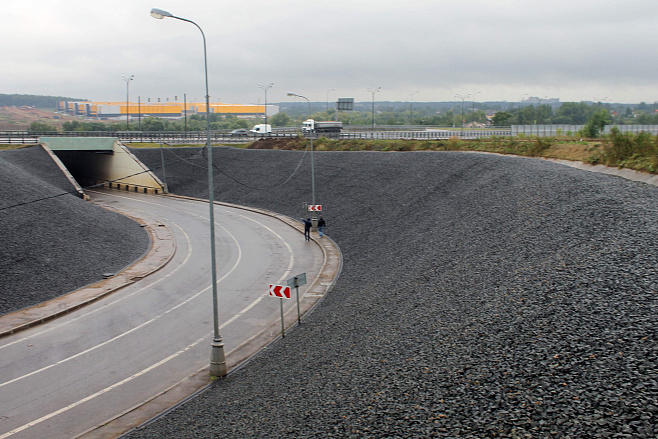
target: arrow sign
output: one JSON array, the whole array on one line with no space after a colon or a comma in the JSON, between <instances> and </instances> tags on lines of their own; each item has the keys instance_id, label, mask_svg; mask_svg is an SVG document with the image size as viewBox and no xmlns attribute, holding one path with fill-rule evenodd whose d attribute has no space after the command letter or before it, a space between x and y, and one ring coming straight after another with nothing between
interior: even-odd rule
<instances>
[{"instance_id":1,"label":"arrow sign","mask_svg":"<svg viewBox=\"0 0 658 439\"><path fill-rule=\"evenodd\" d=\"M291 288L288 286L278 285L274 285L270 284L268 294L271 296L288 299L292 298L291 297Z\"/></svg>"},{"instance_id":2,"label":"arrow sign","mask_svg":"<svg viewBox=\"0 0 658 439\"><path fill-rule=\"evenodd\" d=\"M322 205L308 205L308 211L322 211Z\"/></svg>"}]
</instances>

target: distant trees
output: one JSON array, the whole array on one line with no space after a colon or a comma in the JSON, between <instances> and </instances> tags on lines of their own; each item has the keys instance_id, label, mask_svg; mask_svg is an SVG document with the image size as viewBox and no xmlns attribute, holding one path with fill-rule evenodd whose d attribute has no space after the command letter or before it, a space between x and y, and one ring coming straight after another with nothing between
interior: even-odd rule
<instances>
[{"instance_id":1,"label":"distant trees","mask_svg":"<svg viewBox=\"0 0 658 439\"><path fill-rule=\"evenodd\" d=\"M30 123L28 131L38 132L57 131L57 128L44 122L39 121L35 121L31 123Z\"/></svg>"},{"instance_id":2,"label":"distant trees","mask_svg":"<svg viewBox=\"0 0 658 439\"><path fill-rule=\"evenodd\" d=\"M514 118L513 114L509 112L505 111L499 111L494 115L493 120L493 124L496 126L507 126L511 125L510 121Z\"/></svg>"},{"instance_id":3,"label":"distant trees","mask_svg":"<svg viewBox=\"0 0 658 439\"><path fill-rule=\"evenodd\" d=\"M279 127L284 127L291 126L292 124L292 120L286 113L280 112L270 117L269 117L268 121L272 126Z\"/></svg>"},{"instance_id":4,"label":"distant trees","mask_svg":"<svg viewBox=\"0 0 658 439\"><path fill-rule=\"evenodd\" d=\"M15 94L0 94L0 106L14 106L18 107L23 106L28 106L38 108L44 108L55 109L59 101L81 101L84 99L75 99L66 97L33 95Z\"/></svg>"},{"instance_id":5,"label":"distant trees","mask_svg":"<svg viewBox=\"0 0 658 439\"><path fill-rule=\"evenodd\" d=\"M582 131L582 134L587 137L594 138L598 137L605 126L610 123L610 115L606 109L601 108L592 115L585 125Z\"/></svg>"},{"instance_id":6,"label":"distant trees","mask_svg":"<svg viewBox=\"0 0 658 439\"><path fill-rule=\"evenodd\" d=\"M111 130L111 126L107 124L102 122L88 121L79 121L76 120L72 121L67 121L62 124L62 131L107 131Z\"/></svg>"}]
</instances>

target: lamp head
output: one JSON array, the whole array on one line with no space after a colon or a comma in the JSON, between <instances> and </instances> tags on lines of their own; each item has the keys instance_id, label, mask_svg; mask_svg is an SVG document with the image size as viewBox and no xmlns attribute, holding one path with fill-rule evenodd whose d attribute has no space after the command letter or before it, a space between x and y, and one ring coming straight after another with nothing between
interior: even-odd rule
<instances>
[{"instance_id":1,"label":"lamp head","mask_svg":"<svg viewBox=\"0 0 658 439\"><path fill-rule=\"evenodd\" d=\"M150 13L152 17L158 19L162 19L166 17L174 17L172 16L174 15L167 11L165 11L161 9L156 8L152 8Z\"/></svg>"}]
</instances>

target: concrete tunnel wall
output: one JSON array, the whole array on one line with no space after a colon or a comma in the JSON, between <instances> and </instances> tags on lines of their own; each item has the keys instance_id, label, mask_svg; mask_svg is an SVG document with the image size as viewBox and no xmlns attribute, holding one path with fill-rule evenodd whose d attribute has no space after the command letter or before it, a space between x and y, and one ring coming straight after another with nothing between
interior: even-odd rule
<instances>
[{"instance_id":1,"label":"concrete tunnel wall","mask_svg":"<svg viewBox=\"0 0 658 439\"><path fill-rule=\"evenodd\" d=\"M83 187L99 185L137 192L148 193L163 193L164 184L122 144L115 138L76 138L58 137L50 138L40 138L40 142L44 148L51 150L60 160L76 181Z\"/></svg>"}]
</instances>

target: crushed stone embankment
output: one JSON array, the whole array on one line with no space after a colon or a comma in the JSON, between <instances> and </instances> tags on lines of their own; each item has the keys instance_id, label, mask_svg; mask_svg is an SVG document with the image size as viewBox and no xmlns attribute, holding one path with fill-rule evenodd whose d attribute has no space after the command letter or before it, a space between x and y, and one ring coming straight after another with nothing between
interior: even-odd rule
<instances>
[{"instance_id":1,"label":"crushed stone embankment","mask_svg":"<svg viewBox=\"0 0 658 439\"><path fill-rule=\"evenodd\" d=\"M323 205L329 234L340 245L344 258L343 273L332 291L302 326L202 394L128 437L133 438L192 437L375 437L656 437L658 420L658 188L538 160L465 153L408 152L402 153L333 152L315 154L316 202ZM215 195L218 200L270 209L297 218L303 216L302 203L311 201L310 153L215 148ZM166 176L171 192L207 198L206 163L198 148L167 151ZM160 150L133 150L152 169L160 168ZM302 159L298 172L288 180Z\"/></svg>"},{"instance_id":2,"label":"crushed stone embankment","mask_svg":"<svg viewBox=\"0 0 658 439\"><path fill-rule=\"evenodd\" d=\"M79 198L74 188L44 150L38 146L0 152L0 226L0 315L38 304L102 279L105 273L114 273L129 265L145 253L149 246L148 235L136 222L124 216L103 209Z\"/></svg>"}]
</instances>

